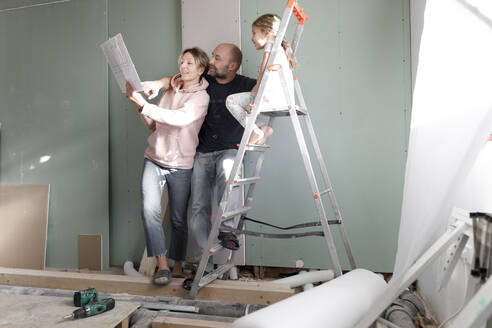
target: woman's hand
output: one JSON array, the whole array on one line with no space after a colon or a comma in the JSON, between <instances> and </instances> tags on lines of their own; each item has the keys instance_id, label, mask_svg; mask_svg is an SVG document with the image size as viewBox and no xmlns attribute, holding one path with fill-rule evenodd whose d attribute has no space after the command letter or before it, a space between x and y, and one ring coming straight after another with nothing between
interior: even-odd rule
<instances>
[{"instance_id":1,"label":"woman's hand","mask_svg":"<svg viewBox=\"0 0 492 328\"><path fill-rule=\"evenodd\" d=\"M147 95L149 100L153 99L158 96L160 90L162 89L166 90L170 88L170 84L171 78L169 77L163 77L162 79L153 81L146 81L142 83L145 95Z\"/></svg>"},{"instance_id":2,"label":"woman's hand","mask_svg":"<svg viewBox=\"0 0 492 328\"><path fill-rule=\"evenodd\" d=\"M149 100L153 99L158 96L159 92L163 85L164 84L160 81L162 80L157 80L153 81L146 81L142 83L142 85L144 92L148 97Z\"/></svg>"},{"instance_id":3,"label":"woman's hand","mask_svg":"<svg viewBox=\"0 0 492 328\"><path fill-rule=\"evenodd\" d=\"M137 91L134 90L131 84L127 81L126 84L126 94L127 98L137 106L140 111L142 109L147 102L143 96Z\"/></svg>"}]
</instances>

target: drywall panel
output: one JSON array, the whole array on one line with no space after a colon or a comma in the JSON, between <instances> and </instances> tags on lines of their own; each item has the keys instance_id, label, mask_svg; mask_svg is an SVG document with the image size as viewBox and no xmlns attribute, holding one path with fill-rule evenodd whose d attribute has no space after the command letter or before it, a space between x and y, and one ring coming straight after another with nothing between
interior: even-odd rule
<instances>
[{"instance_id":1,"label":"drywall panel","mask_svg":"<svg viewBox=\"0 0 492 328\"><path fill-rule=\"evenodd\" d=\"M125 98L111 73L109 79L109 116L110 144L109 150L110 162L110 207L111 217L110 222L111 236L110 240L111 260L112 265L123 265L127 259L139 264L145 245L141 216L141 205L140 182L144 152L147 146L147 137L151 134L141 122L136 107ZM181 51L180 0L148 0L144 2L128 0L109 0L109 37L121 33L142 81L158 79L164 76L175 75L178 71L178 57Z\"/></svg>"},{"instance_id":2,"label":"drywall panel","mask_svg":"<svg viewBox=\"0 0 492 328\"><path fill-rule=\"evenodd\" d=\"M0 266L16 268L33 269L44 269L46 260L46 241L48 217L49 193L50 188L49 185L27 185L0 185L0 192L0 240Z\"/></svg>"},{"instance_id":3,"label":"drywall panel","mask_svg":"<svg viewBox=\"0 0 492 328\"><path fill-rule=\"evenodd\" d=\"M182 46L182 49L197 46L203 49L206 53L210 55L215 47L221 43L232 43L241 47L240 0L206 0L202 1L190 0L181 0L181 7Z\"/></svg>"},{"instance_id":4,"label":"drywall panel","mask_svg":"<svg viewBox=\"0 0 492 328\"><path fill-rule=\"evenodd\" d=\"M409 0L368 0L320 1L299 1L308 15L297 56L299 63L297 72L334 188L358 266L377 271L391 272L396 251L407 144L410 107L411 77L409 55ZM265 157L262 182L255 189L254 210L249 215L277 225L286 226L313 220L315 216L314 203L290 120L281 118L275 122L273 138L269 141L273 148ZM320 237L310 237L301 239L273 240L248 237L247 242L247 263L252 265L293 266L303 263L307 267L331 267L326 242ZM250 41L252 21L260 15L270 12L282 15L286 0L241 1L242 47L244 56L243 69L244 75L257 76L261 53L255 50ZM337 228L332 227L343 269L349 268ZM326 202L329 218L333 217ZM251 223L248 228L260 230ZM292 30L287 39L292 40Z\"/></svg>"},{"instance_id":5,"label":"drywall panel","mask_svg":"<svg viewBox=\"0 0 492 328\"><path fill-rule=\"evenodd\" d=\"M79 269L87 269L97 271L103 271L102 254L102 250L103 244L102 235L100 234L95 235L81 234L79 237Z\"/></svg>"},{"instance_id":6,"label":"drywall panel","mask_svg":"<svg viewBox=\"0 0 492 328\"><path fill-rule=\"evenodd\" d=\"M50 184L50 196L46 265L52 267L78 267L78 237L79 233L101 233L104 241L109 239L108 204L108 152L107 67L99 46L107 37L106 0L74 0L47 4L43 1L9 1L10 7L1 7L0 14L0 118L2 125L0 180L1 184ZM104 246L104 264L108 264L109 248L107 242Z\"/></svg>"},{"instance_id":7,"label":"drywall panel","mask_svg":"<svg viewBox=\"0 0 492 328\"><path fill-rule=\"evenodd\" d=\"M30 7L34 7L55 4L70 1L74 1L72 0L3 0L0 4L0 10L5 11L10 11L29 8Z\"/></svg>"}]
</instances>

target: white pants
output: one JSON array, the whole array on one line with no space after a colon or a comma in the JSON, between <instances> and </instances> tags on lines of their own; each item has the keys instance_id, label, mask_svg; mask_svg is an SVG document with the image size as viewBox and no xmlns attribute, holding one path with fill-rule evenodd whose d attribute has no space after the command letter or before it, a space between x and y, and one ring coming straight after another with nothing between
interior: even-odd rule
<instances>
[{"instance_id":1,"label":"white pants","mask_svg":"<svg viewBox=\"0 0 492 328\"><path fill-rule=\"evenodd\" d=\"M247 110L249 110L249 105L254 98L253 94L250 92L239 93L233 94L228 96L226 100L226 106L229 111L244 128L246 126ZM254 128L257 128L256 124Z\"/></svg>"}]
</instances>

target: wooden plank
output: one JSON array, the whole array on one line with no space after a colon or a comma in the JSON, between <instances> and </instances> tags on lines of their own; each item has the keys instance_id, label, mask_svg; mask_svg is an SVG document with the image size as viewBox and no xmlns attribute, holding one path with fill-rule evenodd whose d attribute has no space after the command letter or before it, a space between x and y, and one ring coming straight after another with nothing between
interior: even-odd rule
<instances>
[{"instance_id":1,"label":"wooden plank","mask_svg":"<svg viewBox=\"0 0 492 328\"><path fill-rule=\"evenodd\" d=\"M129 318L127 317L125 318L115 327L120 328L129 328Z\"/></svg>"},{"instance_id":2,"label":"wooden plank","mask_svg":"<svg viewBox=\"0 0 492 328\"><path fill-rule=\"evenodd\" d=\"M5 266L14 268L37 269L45 269L47 225L49 202L49 185L1 185L0 190L0 266Z\"/></svg>"},{"instance_id":3,"label":"wooden plank","mask_svg":"<svg viewBox=\"0 0 492 328\"><path fill-rule=\"evenodd\" d=\"M152 277L154 273L157 266L157 261L155 257L148 257L147 254L147 250L145 247L142 257L139 268L138 272L148 277Z\"/></svg>"},{"instance_id":4,"label":"wooden plank","mask_svg":"<svg viewBox=\"0 0 492 328\"><path fill-rule=\"evenodd\" d=\"M183 279L174 278L169 285L162 287L153 286L149 277L140 277L119 275L90 274L71 272L59 272L38 270L16 269L0 267L0 284L6 285L32 287L65 289L72 290L80 290L92 287L103 293L126 293L135 295L156 296L173 296L186 298L189 293L181 287ZM196 299L219 301L229 303L236 303L269 305L293 295L294 291L285 285L268 282L252 282L221 280L217 280L212 283L200 289Z\"/></svg>"},{"instance_id":5,"label":"wooden plank","mask_svg":"<svg viewBox=\"0 0 492 328\"><path fill-rule=\"evenodd\" d=\"M226 328L231 326L231 322L222 322L216 321L204 320L185 318L169 317L163 316L157 316L152 322L152 328Z\"/></svg>"},{"instance_id":6,"label":"wooden plank","mask_svg":"<svg viewBox=\"0 0 492 328\"><path fill-rule=\"evenodd\" d=\"M102 258L102 235L100 234L93 235L85 234L79 234L79 269L87 269L97 271L102 271L103 267Z\"/></svg>"},{"instance_id":7,"label":"wooden plank","mask_svg":"<svg viewBox=\"0 0 492 328\"><path fill-rule=\"evenodd\" d=\"M78 327L82 328L91 327L114 327L121 323L124 323L128 316L136 310L140 305L139 303L117 301L114 309L92 317L76 320L63 320L63 317L73 312L76 308L73 304L72 298L9 294L0 294L0 307L2 315L0 325L7 327L52 327L56 326L65 327Z\"/></svg>"}]
</instances>

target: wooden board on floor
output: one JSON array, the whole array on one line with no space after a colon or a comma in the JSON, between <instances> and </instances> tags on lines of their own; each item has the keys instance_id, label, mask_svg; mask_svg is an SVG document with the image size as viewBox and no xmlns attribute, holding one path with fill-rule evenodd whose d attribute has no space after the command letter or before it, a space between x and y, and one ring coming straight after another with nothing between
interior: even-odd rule
<instances>
[{"instance_id":1,"label":"wooden board on floor","mask_svg":"<svg viewBox=\"0 0 492 328\"><path fill-rule=\"evenodd\" d=\"M78 308L73 305L73 299L62 297L7 294L0 293L0 307L1 311L0 326L11 327L78 327L82 328L93 327L114 327L122 323L122 326L126 325L128 316L136 310L140 305L140 303L116 301L115 308L107 312L87 318L75 320L63 320L63 317L71 313Z\"/></svg>"},{"instance_id":2,"label":"wooden board on floor","mask_svg":"<svg viewBox=\"0 0 492 328\"><path fill-rule=\"evenodd\" d=\"M174 278L169 285L162 287L153 286L150 278L120 275L89 274L83 273L46 271L40 270L15 269L0 267L0 285L22 286L29 287L52 288L74 290L81 290L92 287L103 293L126 293L134 295L157 296L173 296L186 298L189 293L181 287L183 279ZM196 299L217 301L229 303L235 303L269 305L293 295L295 292L286 285L267 282L252 282L217 280L212 283L200 289Z\"/></svg>"},{"instance_id":3,"label":"wooden board on floor","mask_svg":"<svg viewBox=\"0 0 492 328\"><path fill-rule=\"evenodd\" d=\"M157 316L152 322L152 328L226 328L231 326L231 322L224 322L204 320L185 318L170 317L162 316Z\"/></svg>"},{"instance_id":4,"label":"wooden board on floor","mask_svg":"<svg viewBox=\"0 0 492 328\"><path fill-rule=\"evenodd\" d=\"M37 269L45 269L47 225L49 202L49 185L27 185L0 185L0 266L5 266L14 268Z\"/></svg>"},{"instance_id":5,"label":"wooden board on floor","mask_svg":"<svg viewBox=\"0 0 492 328\"><path fill-rule=\"evenodd\" d=\"M143 253L138 272L148 277L152 277L156 270L155 270L157 266L157 261L155 257L148 257L147 254L147 248L145 248Z\"/></svg>"},{"instance_id":6,"label":"wooden board on floor","mask_svg":"<svg viewBox=\"0 0 492 328\"><path fill-rule=\"evenodd\" d=\"M103 267L102 258L102 235L100 234L88 235L90 234L79 234L79 269L87 269L97 271L102 271Z\"/></svg>"}]
</instances>

